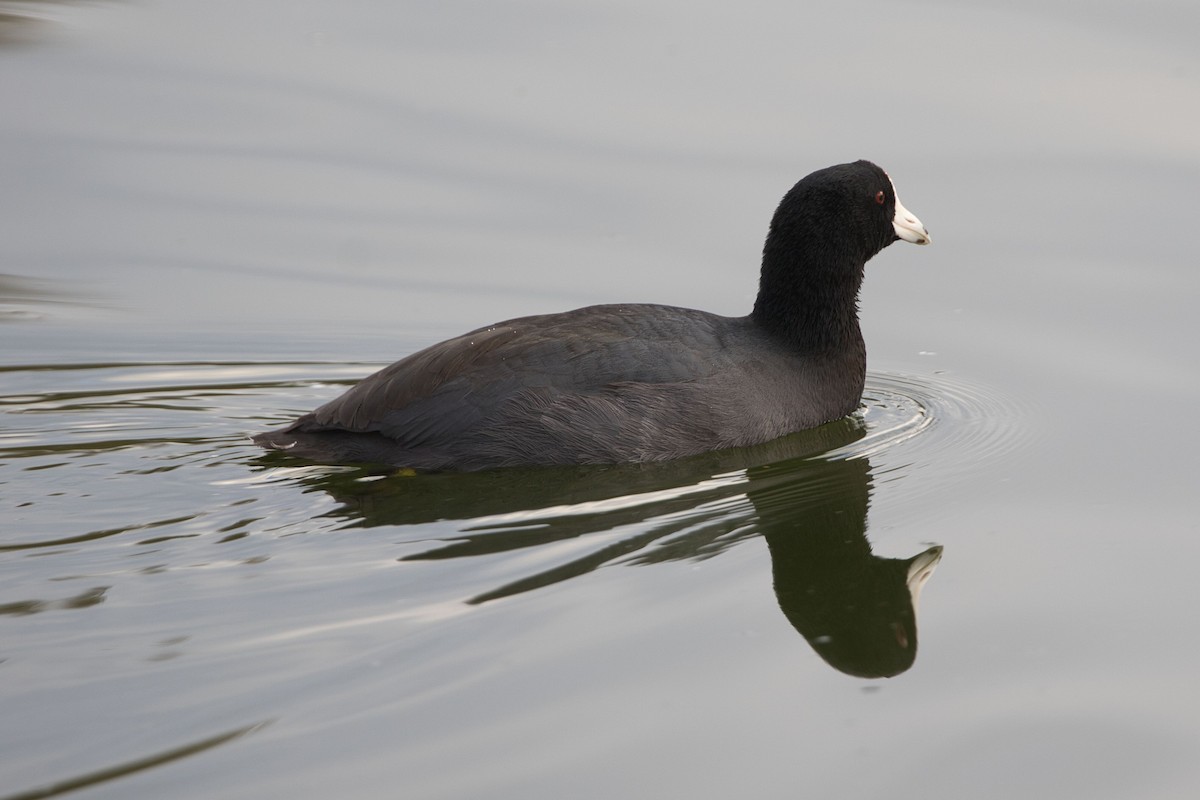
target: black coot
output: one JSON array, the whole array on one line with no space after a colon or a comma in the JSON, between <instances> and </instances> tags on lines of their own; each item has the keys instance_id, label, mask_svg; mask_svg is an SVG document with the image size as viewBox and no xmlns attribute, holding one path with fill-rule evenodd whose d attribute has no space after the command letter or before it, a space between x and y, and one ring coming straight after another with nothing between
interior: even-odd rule
<instances>
[{"instance_id":1,"label":"black coot","mask_svg":"<svg viewBox=\"0 0 1200 800\"><path fill-rule=\"evenodd\" d=\"M931 241L925 227L900 203L888 174L870 162L860 161L819 170L802 179L786 194L774 214L764 248L758 296L749 316L725 317L690 309L646 304L592 306L563 313L519 318L478 329L411 355L370 376L339 397L278 430L254 436L257 444L326 463L379 463L422 470L475 470L518 465L591 464L667 460L723 448L753 445L840 418L857 409L864 385L866 357L857 314L857 299L866 261L898 238L921 245Z\"/></svg>"}]
</instances>

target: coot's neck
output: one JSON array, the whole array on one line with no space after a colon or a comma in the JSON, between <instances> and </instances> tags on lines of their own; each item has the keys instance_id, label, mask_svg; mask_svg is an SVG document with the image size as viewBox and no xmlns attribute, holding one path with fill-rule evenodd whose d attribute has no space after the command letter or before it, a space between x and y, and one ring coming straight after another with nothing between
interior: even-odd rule
<instances>
[{"instance_id":1,"label":"coot's neck","mask_svg":"<svg viewBox=\"0 0 1200 800\"><path fill-rule=\"evenodd\" d=\"M863 350L863 343L858 317L858 294L863 278L864 258L843 243L829 240L833 237L791 235L773 226L764 249L759 291L751 316L754 322L798 352L813 355L836 355Z\"/></svg>"}]
</instances>

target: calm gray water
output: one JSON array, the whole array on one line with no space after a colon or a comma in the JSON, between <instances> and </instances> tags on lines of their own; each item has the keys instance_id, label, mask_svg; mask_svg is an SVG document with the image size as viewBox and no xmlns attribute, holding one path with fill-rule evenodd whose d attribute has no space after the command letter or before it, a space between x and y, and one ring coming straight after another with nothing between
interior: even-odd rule
<instances>
[{"instance_id":1,"label":"calm gray water","mask_svg":"<svg viewBox=\"0 0 1200 800\"><path fill-rule=\"evenodd\" d=\"M1195 195L1200 182L1200 7L1190 2L865 3L832 7L780 2L432 3L161 2L0 4L0 797L582 798L657 797L1193 798L1200 789L1199 650L1193 586L1200 536ZM851 419L755 449L658 466L403 477L265 459L245 436L311 408L380 365L447 336L496 320L599 302L661 302L741 315L753 301L762 236L779 196L807 171L863 156L882 164L935 238L931 248L894 245L870 264L861 307L872 367L862 411ZM925 582L915 609L906 584Z\"/></svg>"}]
</instances>

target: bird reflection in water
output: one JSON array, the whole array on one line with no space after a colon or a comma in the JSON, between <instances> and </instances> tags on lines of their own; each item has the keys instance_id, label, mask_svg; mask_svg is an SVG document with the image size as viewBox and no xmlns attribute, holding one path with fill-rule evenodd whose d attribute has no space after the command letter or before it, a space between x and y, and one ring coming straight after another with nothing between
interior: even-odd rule
<instances>
[{"instance_id":1,"label":"bird reflection in water","mask_svg":"<svg viewBox=\"0 0 1200 800\"><path fill-rule=\"evenodd\" d=\"M776 597L785 616L825 661L843 673L865 678L891 677L903 672L913 665L917 648L916 614L920 590L941 559L942 548L936 545L908 559L885 558L873 554L865 532L870 489L870 468L866 458L849 460L808 462L807 479L769 491L748 493L757 508L757 531L764 536L770 551ZM803 500L788 496L793 493L803 494Z\"/></svg>"},{"instance_id":2,"label":"bird reflection in water","mask_svg":"<svg viewBox=\"0 0 1200 800\"><path fill-rule=\"evenodd\" d=\"M472 520L453 540L401 559L412 562L510 553L627 528L630 534L614 539L610 536L580 556L577 548L565 561L472 596L467 602L477 604L555 584L614 562L641 564L710 557L740 541L762 534L770 550L775 594L786 618L828 664L843 673L864 678L891 677L911 668L917 652L916 612L919 592L942 557L940 545L903 559L875 556L866 535L872 473L869 458L851 445L865 435L861 421L852 417L757 447L713 453L682 461L640 465L506 470L479 473L400 476L364 481L362 471L308 475L300 480L329 494L342 505L334 513L361 527L420 524L440 520ZM850 458L824 455L839 447L849 451Z\"/></svg>"}]
</instances>

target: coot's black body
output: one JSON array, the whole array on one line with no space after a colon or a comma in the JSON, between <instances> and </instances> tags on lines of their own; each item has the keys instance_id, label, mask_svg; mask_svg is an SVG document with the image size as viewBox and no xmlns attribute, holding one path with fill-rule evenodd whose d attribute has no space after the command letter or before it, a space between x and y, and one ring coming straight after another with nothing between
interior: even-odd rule
<instances>
[{"instance_id":1,"label":"coot's black body","mask_svg":"<svg viewBox=\"0 0 1200 800\"><path fill-rule=\"evenodd\" d=\"M645 304L592 306L564 313L520 318L482 328L417 352L364 379L349 391L280 430L256 435L255 442L318 462L379 463L422 470L473 470L520 465L589 464L667 460L723 448L757 444L845 416L857 408L864 384L866 357L856 310L865 261L899 237L922 245L930 240L922 224L899 204L891 181L880 167L861 161L820 170L804 178L784 197L773 218L764 249L758 298L748 317L726 317L689 309Z\"/></svg>"}]
</instances>

